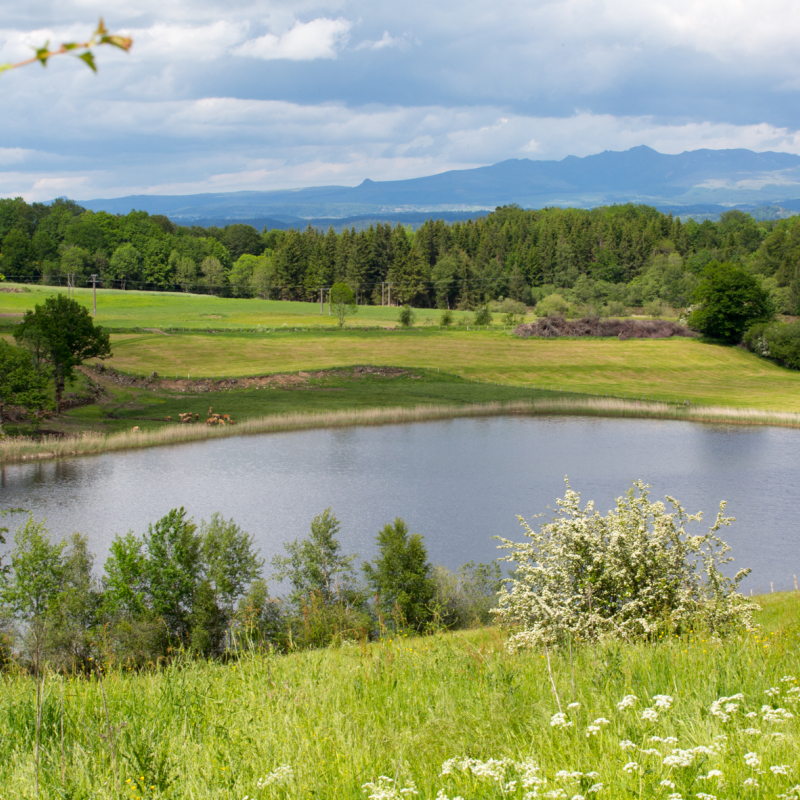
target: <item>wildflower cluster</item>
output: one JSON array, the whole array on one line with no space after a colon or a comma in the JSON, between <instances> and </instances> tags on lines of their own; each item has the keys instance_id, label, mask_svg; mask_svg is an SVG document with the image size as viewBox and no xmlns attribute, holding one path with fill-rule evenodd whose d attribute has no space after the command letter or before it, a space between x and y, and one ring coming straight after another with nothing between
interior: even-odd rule
<instances>
[{"instance_id":1,"label":"wildflower cluster","mask_svg":"<svg viewBox=\"0 0 800 800\"><path fill-rule=\"evenodd\" d=\"M800 800L800 769L786 735L773 729L779 726L796 740L796 716L786 708L799 694L794 676L786 676L777 687L770 687L764 694L772 704L761 704L761 698L747 698L743 693L717 698L707 708L720 732L699 743L670 734L673 728L683 729L675 712L681 708L681 698L663 694L651 694L649 701L628 693L606 711L610 717L597 716L575 702L550 717L549 733L557 749L572 755L580 763L551 771L545 770L534 756L520 760L509 758L483 760L465 756L451 758L442 764L439 783L430 794L438 800L467 800L471 798L514 798L518 800L599 800L632 795L669 800L728 800L739 798L777 797L781 800ZM419 793L411 780L402 785L384 776L363 786L369 800L400 800ZM745 728L751 720L758 720L759 728ZM587 770L587 759L599 766ZM617 738L624 731L633 738Z\"/></svg>"},{"instance_id":2,"label":"wildflower cluster","mask_svg":"<svg viewBox=\"0 0 800 800\"><path fill-rule=\"evenodd\" d=\"M738 591L739 583L750 571L741 569L733 579L724 576L719 569L732 561L729 547L716 533L734 520L723 516L723 502L714 524L706 534L687 535L686 524L701 520L702 514L690 515L672 498L666 498L672 507L669 512L663 502L649 502L648 487L639 480L616 503L616 509L601 517L591 502L581 509L579 495L568 486L564 499L558 499L558 513L552 522L543 525L537 533L521 516L519 520L529 541L518 544L500 537L500 548L511 552L501 560L515 563L514 576L501 592L495 613L502 624L519 628L508 640L511 649L553 644L569 639L591 641L607 638L638 639L702 629L717 635L732 629L751 629L754 607Z\"/></svg>"}]
</instances>

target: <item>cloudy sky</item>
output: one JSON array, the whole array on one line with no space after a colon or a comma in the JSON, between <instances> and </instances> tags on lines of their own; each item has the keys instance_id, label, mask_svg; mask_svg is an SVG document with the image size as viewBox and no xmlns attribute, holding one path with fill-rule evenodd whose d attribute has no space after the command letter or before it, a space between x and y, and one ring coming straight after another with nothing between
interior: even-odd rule
<instances>
[{"instance_id":1,"label":"cloudy sky","mask_svg":"<svg viewBox=\"0 0 800 800\"><path fill-rule=\"evenodd\" d=\"M72 58L54 59L44 71L38 64L0 75L0 195L45 201L61 195L84 199L142 193L165 194L272 189L413 177L516 158L554 159L646 144L666 154L703 147L800 152L800 4L793 0L465 0L407 0L403 2L283 0L0 0L0 63L28 58L31 46L86 38L102 13L110 30L135 38L130 55L99 47L97 76Z\"/></svg>"}]
</instances>

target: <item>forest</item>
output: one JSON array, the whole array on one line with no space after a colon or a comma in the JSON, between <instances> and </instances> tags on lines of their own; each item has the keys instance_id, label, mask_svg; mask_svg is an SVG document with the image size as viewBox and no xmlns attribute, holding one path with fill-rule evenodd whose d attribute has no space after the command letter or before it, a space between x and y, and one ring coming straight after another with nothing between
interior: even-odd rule
<instances>
[{"instance_id":1,"label":"forest","mask_svg":"<svg viewBox=\"0 0 800 800\"><path fill-rule=\"evenodd\" d=\"M317 300L321 290L341 281L350 285L360 303L471 309L505 297L533 306L548 297L548 310L620 316L627 307L644 307L655 316L663 306L678 309L688 306L705 265L722 260L742 265L769 292L779 313L790 314L800 312L800 217L762 222L739 210L724 212L718 222L683 220L645 205L616 205L589 210L553 208L530 210L505 205L479 219L452 223L431 219L417 229L378 223L366 230L314 230L259 230L236 222L223 227L178 226L164 216L134 210L125 216L89 211L69 199L29 204L17 198L0 200L0 271L9 281L88 286L95 274L98 287L178 291L270 299Z\"/></svg>"}]
</instances>

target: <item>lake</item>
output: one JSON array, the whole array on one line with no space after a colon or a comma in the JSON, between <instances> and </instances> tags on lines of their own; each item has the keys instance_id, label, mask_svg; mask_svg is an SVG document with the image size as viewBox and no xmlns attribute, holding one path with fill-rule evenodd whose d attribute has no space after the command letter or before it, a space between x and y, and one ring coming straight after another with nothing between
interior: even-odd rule
<instances>
[{"instance_id":1,"label":"lake","mask_svg":"<svg viewBox=\"0 0 800 800\"><path fill-rule=\"evenodd\" d=\"M709 425L668 421L566 417L499 417L224 438L212 441L51 462L0 467L1 507L24 506L46 522L58 537L76 530L87 534L101 566L114 534L132 530L139 534L172 508L183 505L197 521L218 511L252 533L266 560L282 551L282 543L306 535L312 518L329 506L341 521L343 551L371 558L378 529L398 515L425 538L431 560L455 568L469 560L488 561L498 556L493 535L522 539L517 517L545 513L564 492L564 475L568 475L572 488L604 514L633 481L640 478L652 486L651 500L673 495L689 512L704 511L704 522L694 524L696 533L712 524L721 499L728 500L726 514L738 520L720 534L733 548L734 570L747 565L754 571L743 586L756 592L792 588L800 567L797 503L800 492L800 431L780 428Z\"/></svg>"}]
</instances>

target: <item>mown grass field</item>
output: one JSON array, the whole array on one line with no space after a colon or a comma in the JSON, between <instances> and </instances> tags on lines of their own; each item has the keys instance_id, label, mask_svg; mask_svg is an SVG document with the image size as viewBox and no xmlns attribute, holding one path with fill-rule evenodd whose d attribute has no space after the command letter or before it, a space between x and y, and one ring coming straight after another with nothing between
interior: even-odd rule
<instances>
[{"instance_id":1,"label":"mown grass field","mask_svg":"<svg viewBox=\"0 0 800 800\"><path fill-rule=\"evenodd\" d=\"M121 334L113 337L114 357L108 361L116 368L144 375L154 370L168 378L240 376L365 364L431 369L475 380L590 394L683 399L696 403L792 411L800 410L800 372L789 371L737 348L723 347L686 339L654 340L520 339L502 331L346 331L208 335Z\"/></svg>"},{"instance_id":2,"label":"mown grass field","mask_svg":"<svg viewBox=\"0 0 800 800\"><path fill-rule=\"evenodd\" d=\"M243 298L220 298L215 296L183 293L110 290L97 290L97 323L112 328L152 328L227 329L270 327L338 327L338 320L330 314L326 304L321 315L319 303L277 301ZM42 302L46 297L66 289L33 285L22 287L28 291L20 293L0 292L0 321L17 319L27 310ZM398 307L360 306L356 314L347 318L347 326L396 326L398 317ZM416 309L417 324L437 324L442 312L434 309ZM75 289L75 299L91 311L93 302L91 289ZM468 318L470 313L453 311L455 320Z\"/></svg>"},{"instance_id":3,"label":"mown grass field","mask_svg":"<svg viewBox=\"0 0 800 800\"><path fill-rule=\"evenodd\" d=\"M44 677L39 764L41 798L136 798L248 800L267 798L354 800L358 798L481 798L724 798L728 800L789 797L800 781L800 710L799 695L800 594L762 596L761 631L721 642L705 636L690 636L644 645L615 644L551 652L553 689L544 652L533 651L512 655L504 650L505 634L495 628L418 638L404 637L282 656L251 654L227 665L180 660L167 668L135 674L113 666L99 679ZM5 800L36 797L35 682L29 676L0 675L0 796ZM732 698L726 719L710 710L718 698ZM551 723L561 704L565 724ZM635 695L627 709L616 706L627 695ZM444 762L455 757L449 774L441 775ZM655 708L655 719L642 718L647 708ZM398 793L413 786L419 794Z\"/></svg>"}]
</instances>

